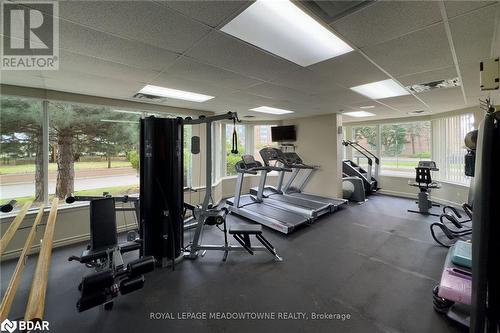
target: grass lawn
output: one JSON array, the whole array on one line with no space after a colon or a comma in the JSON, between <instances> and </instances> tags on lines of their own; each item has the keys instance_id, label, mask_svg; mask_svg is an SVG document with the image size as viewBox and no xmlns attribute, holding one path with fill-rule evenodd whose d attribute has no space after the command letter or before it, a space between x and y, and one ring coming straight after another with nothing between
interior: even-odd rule
<instances>
[{"instance_id":1,"label":"grass lawn","mask_svg":"<svg viewBox=\"0 0 500 333\"><path fill-rule=\"evenodd\" d=\"M124 186L109 187L77 191L73 195L88 196L101 196L103 192L110 192L108 193L115 196L118 195L122 195L132 193L138 193L138 185L126 185ZM1 203L3 204L13 199L17 201L16 207L22 205L26 202L34 200L34 197L21 197L19 198L14 198L2 199ZM49 203L53 199L54 195L49 195Z\"/></svg>"},{"instance_id":2,"label":"grass lawn","mask_svg":"<svg viewBox=\"0 0 500 333\"><path fill-rule=\"evenodd\" d=\"M27 165L4 165L0 166L0 174L28 173L35 173L35 164L29 164ZM100 169L108 167L107 161L102 161L100 162L75 162L74 166L76 171L77 170ZM111 161L111 168L118 167L131 167L130 161ZM57 171L57 163L49 163L49 171Z\"/></svg>"}]
</instances>

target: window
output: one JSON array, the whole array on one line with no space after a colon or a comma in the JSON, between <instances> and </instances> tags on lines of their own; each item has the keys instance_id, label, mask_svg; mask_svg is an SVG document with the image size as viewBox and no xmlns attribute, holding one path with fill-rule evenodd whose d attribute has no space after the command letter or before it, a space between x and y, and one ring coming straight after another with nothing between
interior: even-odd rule
<instances>
[{"instance_id":1,"label":"window","mask_svg":"<svg viewBox=\"0 0 500 333\"><path fill-rule=\"evenodd\" d=\"M256 125L253 130L254 136L253 155L257 161L263 162L259 152L262 148L267 147L277 147L277 142L272 142L271 137L271 125Z\"/></svg>"},{"instance_id":2,"label":"window","mask_svg":"<svg viewBox=\"0 0 500 333\"><path fill-rule=\"evenodd\" d=\"M353 139L360 145L369 151L373 153L378 156L377 148L378 138L378 130L377 126L362 126L358 127L353 127ZM368 165L368 159L354 149L352 149L352 161L362 167L366 169Z\"/></svg>"},{"instance_id":3,"label":"window","mask_svg":"<svg viewBox=\"0 0 500 333\"><path fill-rule=\"evenodd\" d=\"M192 125L183 125L183 145L184 143L183 150L183 162L184 172L183 176L184 180L184 187L188 187L192 186L192 156L191 149Z\"/></svg>"},{"instance_id":4,"label":"window","mask_svg":"<svg viewBox=\"0 0 500 333\"><path fill-rule=\"evenodd\" d=\"M474 118L473 114L465 114L433 120L433 157L437 165L440 170L435 174L438 180L462 184L468 184L470 177L465 176L464 171L464 156L466 153L464 146L464 139L466 134L474 129Z\"/></svg>"},{"instance_id":5,"label":"window","mask_svg":"<svg viewBox=\"0 0 500 333\"><path fill-rule=\"evenodd\" d=\"M71 193L79 195L101 195L104 191L114 195L134 194L139 192L139 179L138 175L139 165L139 120L142 114L122 111L115 111L109 107L57 102L50 102L48 107L50 123L49 148L49 195L56 195L62 199Z\"/></svg>"},{"instance_id":6,"label":"window","mask_svg":"<svg viewBox=\"0 0 500 333\"><path fill-rule=\"evenodd\" d=\"M380 126L380 149L381 173L390 175L415 176L415 168L420 160L429 160L431 157L431 126L430 121L420 121L416 122L397 124L386 124Z\"/></svg>"},{"instance_id":7,"label":"window","mask_svg":"<svg viewBox=\"0 0 500 333\"><path fill-rule=\"evenodd\" d=\"M1 124L0 131L0 203L5 203L13 199L17 200L16 208L20 208L26 201L35 201L36 205L44 202L43 147L42 108L42 101L23 98L2 96L0 100L1 106L0 120Z\"/></svg>"},{"instance_id":8,"label":"window","mask_svg":"<svg viewBox=\"0 0 500 333\"><path fill-rule=\"evenodd\" d=\"M234 125L230 124L225 124L225 137L226 141L225 150L225 174L228 176L232 175L236 175L235 165L241 159L241 155L245 154L246 143L245 136L246 132L245 125L236 125L236 131L238 138L238 154L231 154L232 146L232 141Z\"/></svg>"}]
</instances>

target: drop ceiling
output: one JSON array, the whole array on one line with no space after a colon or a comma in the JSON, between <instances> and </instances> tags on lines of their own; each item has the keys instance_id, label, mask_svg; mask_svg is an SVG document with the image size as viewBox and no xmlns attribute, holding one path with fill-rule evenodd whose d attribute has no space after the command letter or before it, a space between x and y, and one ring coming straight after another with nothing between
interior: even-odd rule
<instances>
[{"instance_id":1,"label":"drop ceiling","mask_svg":"<svg viewBox=\"0 0 500 333\"><path fill-rule=\"evenodd\" d=\"M317 1L300 4L331 29L353 47L355 51L306 67L302 67L221 32L220 28L249 6L251 1L131 1L123 2L68 1L60 3L60 71L2 71L1 83L128 100L147 83L214 96L212 100L202 103L170 100L167 105L216 112L236 111L242 115L255 115L257 119L282 119L290 116L263 115L248 110L262 105L295 111L294 118L360 110L359 106L374 105L369 111L378 115L370 119L405 117L411 111L424 110L436 113L478 105L478 98L489 95L479 91L479 61L500 53L500 5L498 1ZM461 76L463 86L374 101L351 91L348 87L393 78L404 86L451 78ZM500 101L499 93L491 95Z\"/></svg>"}]
</instances>

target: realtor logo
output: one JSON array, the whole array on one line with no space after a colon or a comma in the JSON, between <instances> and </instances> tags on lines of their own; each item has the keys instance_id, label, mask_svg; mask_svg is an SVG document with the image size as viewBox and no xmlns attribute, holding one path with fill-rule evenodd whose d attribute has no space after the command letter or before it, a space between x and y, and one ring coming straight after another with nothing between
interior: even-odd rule
<instances>
[{"instance_id":1,"label":"realtor logo","mask_svg":"<svg viewBox=\"0 0 500 333\"><path fill-rule=\"evenodd\" d=\"M59 47L58 2L29 1L13 2L2 1L2 22L1 26L2 42L2 47L0 68L3 70L57 70L59 63Z\"/></svg>"}]
</instances>

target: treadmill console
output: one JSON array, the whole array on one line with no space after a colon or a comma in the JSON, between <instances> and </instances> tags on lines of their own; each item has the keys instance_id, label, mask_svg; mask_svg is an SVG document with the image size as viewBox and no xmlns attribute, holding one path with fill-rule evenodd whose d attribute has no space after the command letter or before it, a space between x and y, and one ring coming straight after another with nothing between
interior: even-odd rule
<instances>
[{"instance_id":1,"label":"treadmill console","mask_svg":"<svg viewBox=\"0 0 500 333\"><path fill-rule=\"evenodd\" d=\"M280 163L283 159L283 155L282 151L277 148L267 147L265 147L258 152L261 156L266 166L269 166L269 162L272 161L280 161Z\"/></svg>"},{"instance_id":2,"label":"treadmill console","mask_svg":"<svg viewBox=\"0 0 500 333\"><path fill-rule=\"evenodd\" d=\"M241 156L243 164L244 164L246 169L257 167L259 166L257 162L254 158L253 155L247 154Z\"/></svg>"},{"instance_id":3,"label":"treadmill console","mask_svg":"<svg viewBox=\"0 0 500 333\"><path fill-rule=\"evenodd\" d=\"M303 162L302 160L297 153L293 152L283 152L283 156L289 165L290 164L303 164Z\"/></svg>"}]
</instances>

